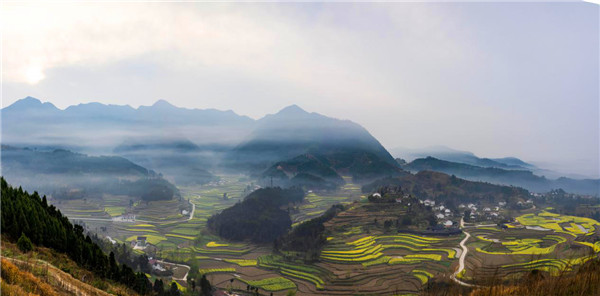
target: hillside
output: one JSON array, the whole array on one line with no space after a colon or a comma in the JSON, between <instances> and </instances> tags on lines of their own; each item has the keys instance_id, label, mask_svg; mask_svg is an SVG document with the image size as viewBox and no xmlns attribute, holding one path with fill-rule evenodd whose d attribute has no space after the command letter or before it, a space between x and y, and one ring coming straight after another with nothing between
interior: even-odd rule
<instances>
[{"instance_id":1,"label":"hillside","mask_svg":"<svg viewBox=\"0 0 600 296\"><path fill-rule=\"evenodd\" d=\"M282 207L302 201L304 197L303 191L297 188L287 189L282 189L277 188L269 188L259 189L253 192L249 195L241 202L224 210L220 213L212 216L208 219L207 224L210 230L224 238L237 241L250 240L254 242L265 243L271 242L290 228L292 223L290 218L289 211L283 210Z\"/></svg>"},{"instance_id":2,"label":"hillside","mask_svg":"<svg viewBox=\"0 0 600 296\"><path fill-rule=\"evenodd\" d=\"M441 172L469 180L476 181L483 181L497 184L510 185L521 187L537 192L546 192L560 188L572 193L596 195L600 195L600 180L594 180L590 179L584 180L578 180L567 178L561 178L554 180L538 176L530 171L524 170L510 170L498 168L475 166L461 163L446 161L431 157L412 160L413 161L403 166L404 169L414 172L429 170Z\"/></svg>"},{"instance_id":3,"label":"hillside","mask_svg":"<svg viewBox=\"0 0 600 296\"><path fill-rule=\"evenodd\" d=\"M143 138L130 139L117 146L113 151L117 154L155 171L159 171L167 178L179 185L187 186L192 185L202 185L213 181L217 181L218 177L208 171L209 168L214 168L218 163L217 159L220 155L219 149L225 149L216 146L206 147L201 147L184 137L153 137L149 138L141 137Z\"/></svg>"},{"instance_id":4,"label":"hillside","mask_svg":"<svg viewBox=\"0 0 600 296\"><path fill-rule=\"evenodd\" d=\"M530 193L526 190L521 188L497 185L481 182L470 181L462 179L442 173L429 171L422 171L416 174L409 174L394 178L381 179L366 185L362 187L363 192L368 193L374 192L379 188L385 186L400 186L405 193L416 196L420 199L432 199L438 201L445 201L457 205L461 203L477 202L483 200L491 202L507 201L511 204L515 204L518 199L526 199L530 197Z\"/></svg>"},{"instance_id":5,"label":"hillside","mask_svg":"<svg viewBox=\"0 0 600 296\"><path fill-rule=\"evenodd\" d=\"M297 106L293 105L283 109L276 114L268 115L258 121L256 127L245 141L232 150L228 157L229 165L235 167L259 171L264 170L276 162L294 158L299 155L308 153L316 155L333 155L365 153L372 154L382 161L396 167L394 159L387 151L369 132L359 125L350 121L331 118L315 113L308 113Z\"/></svg>"},{"instance_id":6,"label":"hillside","mask_svg":"<svg viewBox=\"0 0 600 296\"><path fill-rule=\"evenodd\" d=\"M172 184L158 176L155 172L138 165L122 157L108 156L90 156L65 150L40 151L3 145L1 158L2 162L2 173L8 181L20 184L28 190L36 191L51 195L55 198L74 199L86 197L100 196L105 193L124 195L146 199L170 199L174 196L179 196L179 192Z\"/></svg>"},{"instance_id":7,"label":"hillside","mask_svg":"<svg viewBox=\"0 0 600 296\"><path fill-rule=\"evenodd\" d=\"M2 222L1 226L2 234L2 239L16 244L21 252L30 252L39 247L44 247L65 255L80 267L102 280L107 280L124 284L139 294L150 294L152 290L152 285L143 273L135 273L133 269L126 265L120 265L116 262L114 254L106 255L99 246L91 241L90 237L84 234L82 226L74 225L53 206L48 204L45 196L41 197L36 193L30 194L20 188L16 189L8 185L4 178L0 178L1 190ZM5 268L9 267L2 263L2 278L8 282L6 284L19 286L18 280L6 278ZM20 275L22 281L24 276L31 277L25 274ZM21 273L13 269L14 274ZM3 247L3 256L6 251Z\"/></svg>"},{"instance_id":8,"label":"hillside","mask_svg":"<svg viewBox=\"0 0 600 296\"><path fill-rule=\"evenodd\" d=\"M351 176L354 182L361 183L367 182L379 178L389 176L394 176L403 174L402 170L395 166L383 161L373 154L362 151L343 151L322 155L306 153L288 160L278 162L273 165L262 173L260 177L267 184L272 181L276 184L282 186L301 186L311 190L333 190L345 184L345 182L341 176Z\"/></svg>"}]
</instances>

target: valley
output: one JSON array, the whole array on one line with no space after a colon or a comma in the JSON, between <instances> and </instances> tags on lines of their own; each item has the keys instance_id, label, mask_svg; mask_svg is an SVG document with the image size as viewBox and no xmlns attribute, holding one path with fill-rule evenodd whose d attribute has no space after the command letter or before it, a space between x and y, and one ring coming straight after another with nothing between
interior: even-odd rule
<instances>
[{"instance_id":1,"label":"valley","mask_svg":"<svg viewBox=\"0 0 600 296\"><path fill-rule=\"evenodd\" d=\"M233 117L244 134L235 143L199 144L197 133L152 136L151 130L133 139L114 138L101 155L48 146L2 145L3 190L11 200L3 198L4 240L8 246L31 239L33 246L2 253L10 260L20 260L32 253L38 256L58 250L66 253L73 262L65 271L76 279L81 273L95 278L81 283L99 289L111 285L135 295L437 295L449 289L452 295L465 295L498 286L519 287L533 278L538 280L572 278L592 267L600 260L600 200L593 190L599 180L547 179L533 175L534 166L514 158L482 159L470 154L452 158L458 163L427 157L408 162L395 158L365 129L356 123L307 112L294 105L255 121L229 113L216 112L210 122L194 119L197 127L233 128L220 116ZM181 122L164 122L169 115L191 119L206 112L177 108L163 101L148 107L128 108L129 115L153 127L169 123L175 130ZM70 111L56 109L50 114L34 112L32 118L52 117L71 122ZM29 98L16 105L19 112L39 108L40 102ZM110 129L112 118L88 123ZM26 215L37 211L50 222L42 223L36 215ZM44 256L59 269L63 265ZM131 129L141 129L135 120ZM574 191L562 190L561 183Z\"/></svg>"},{"instance_id":2,"label":"valley","mask_svg":"<svg viewBox=\"0 0 600 296\"><path fill-rule=\"evenodd\" d=\"M180 187L182 198L168 201L133 202L121 197L109 196L96 200L80 200L60 201L57 205L70 219L84 225L89 230L119 243L124 242L132 245L136 253L159 259L159 265L174 272L171 278L184 288L189 286L185 279L190 266L196 267L212 283L220 289L245 292L248 286L258 287L260 294L285 295L288 290L295 290L298 295L326 294L331 295L365 294L398 295L419 294L430 281L448 278L468 287L482 286L493 277L517 278L536 268L557 276L595 257L600 250L600 224L593 219L557 214L535 207L514 211L504 207L497 212L511 222L501 223L497 220L463 222L463 213L457 210L442 219L437 218L436 224L449 220L464 231L454 234L437 234L425 231L423 225L406 228L398 227L404 217L417 217L421 212L401 202L385 203L372 203L362 191L361 186L353 183L350 177L344 177L345 184L333 192L308 190L302 202L287 206L294 228L304 222L322 215L333 205L340 204L345 209L324 223L326 243L316 260L306 261L302 252L273 250L272 244L229 241L219 237L207 230L206 223L211 216L237 203L259 186L243 175L218 175L220 181L200 186ZM494 208L494 202L482 201L476 206ZM144 247L139 247L139 237L145 237ZM124 215L130 219L110 220Z\"/></svg>"}]
</instances>

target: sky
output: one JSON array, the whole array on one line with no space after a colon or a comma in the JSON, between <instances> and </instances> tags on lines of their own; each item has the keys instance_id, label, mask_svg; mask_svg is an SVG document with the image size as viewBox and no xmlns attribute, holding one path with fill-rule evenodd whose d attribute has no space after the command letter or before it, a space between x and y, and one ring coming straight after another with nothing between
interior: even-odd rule
<instances>
[{"instance_id":1,"label":"sky","mask_svg":"<svg viewBox=\"0 0 600 296\"><path fill-rule=\"evenodd\" d=\"M62 108L79 103L92 102L137 106L150 105L162 98L179 107L230 110L256 119L289 105L296 104L308 111L357 122L369 130L386 148L443 145L489 157L513 156L567 172L597 177L600 173L599 68L599 6L589 3L266 3L76 3L4 2L2 9L2 107L27 96L33 96Z\"/></svg>"}]
</instances>

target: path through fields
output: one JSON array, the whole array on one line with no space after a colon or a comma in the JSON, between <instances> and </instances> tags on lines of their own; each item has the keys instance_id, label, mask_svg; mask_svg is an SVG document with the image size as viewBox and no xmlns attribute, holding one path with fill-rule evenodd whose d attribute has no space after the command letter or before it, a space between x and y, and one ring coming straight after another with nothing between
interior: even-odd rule
<instances>
[{"instance_id":1,"label":"path through fields","mask_svg":"<svg viewBox=\"0 0 600 296\"><path fill-rule=\"evenodd\" d=\"M460 225L461 229L462 229L466 236L465 237L460 243L460 245L463 251L461 253L459 260L459 267L451 277L452 280L461 285L469 287L473 287L476 285L469 284L458 279L457 276L464 270L465 266L465 259L468 252L468 249L465 244L466 242L470 237L470 233L466 232L464 226L464 222L463 218L461 218Z\"/></svg>"},{"instance_id":2,"label":"path through fields","mask_svg":"<svg viewBox=\"0 0 600 296\"><path fill-rule=\"evenodd\" d=\"M188 219L189 222L194 216L194 214L196 207L196 206L190 199L189 202L192 206L192 210Z\"/></svg>"},{"instance_id":3,"label":"path through fields","mask_svg":"<svg viewBox=\"0 0 600 296\"><path fill-rule=\"evenodd\" d=\"M187 271L183 277L181 278L177 278L173 277L173 280L178 280L187 281L187 277L189 273L190 269L190 266L181 264L179 264L168 262L161 260L157 260L157 262L168 265L173 265L179 267L181 267L187 269Z\"/></svg>"}]
</instances>

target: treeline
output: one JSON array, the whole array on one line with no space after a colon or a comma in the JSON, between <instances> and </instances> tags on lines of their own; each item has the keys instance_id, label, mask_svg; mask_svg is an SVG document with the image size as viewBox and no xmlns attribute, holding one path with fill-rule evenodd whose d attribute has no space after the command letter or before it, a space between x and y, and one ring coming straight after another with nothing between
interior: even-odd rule
<instances>
[{"instance_id":1,"label":"treeline","mask_svg":"<svg viewBox=\"0 0 600 296\"><path fill-rule=\"evenodd\" d=\"M259 243L271 242L291 228L292 222L288 211L281 208L291 203L301 202L304 198L304 193L302 189L298 188L283 189L278 187L273 188L264 188L256 190L246 197L243 201L236 204L209 218L207 222L209 229L218 235L224 238L237 241L248 240Z\"/></svg>"},{"instance_id":2,"label":"treeline","mask_svg":"<svg viewBox=\"0 0 600 296\"><path fill-rule=\"evenodd\" d=\"M75 262L81 266L91 271L99 277L113 280L121 283L131 288L138 293L143 295L152 294L153 286L144 273L135 273L133 269L125 264L118 265L113 252L108 257L97 244L93 243L89 236L84 236L84 228L79 225L74 225L53 206L48 204L45 196L41 198L36 192L29 194L20 188L14 188L8 185L4 178L0 178L1 186L1 204L2 210L1 215L2 221L1 230L4 237L15 242L23 237L28 238L33 244L50 248L66 254Z\"/></svg>"},{"instance_id":3,"label":"treeline","mask_svg":"<svg viewBox=\"0 0 600 296\"><path fill-rule=\"evenodd\" d=\"M169 200L175 197L180 197L180 192L176 187L165 179L159 177L147 178L142 178L134 181L126 180L120 180L116 178L104 178L99 180L91 178L87 179L88 184L83 180L79 181L68 177L62 180L60 176L55 176L57 184L65 184L50 191L46 189L47 192L51 193L53 198L69 200L76 199L80 199L84 197L100 197L104 194L121 195L125 195L149 201L164 200ZM56 187L56 184L38 189L51 188Z\"/></svg>"},{"instance_id":4,"label":"treeline","mask_svg":"<svg viewBox=\"0 0 600 296\"><path fill-rule=\"evenodd\" d=\"M275 243L275 249L277 250L303 252L307 261L313 261L319 258L321 248L324 246L327 241L325 234L325 228L324 223L332 219L340 212L344 210L344 206L338 204L331 207L322 215L304 222L293 228L293 230L277 239Z\"/></svg>"},{"instance_id":5,"label":"treeline","mask_svg":"<svg viewBox=\"0 0 600 296\"><path fill-rule=\"evenodd\" d=\"M515 204L521 199L527 199L531 197L530 193L527 190L517 187L498 185L482 182L469 181L442 173L429 171L422 171L416 174L409 174L394 178L384 178L365 185L361 188L363 193L371 193L385 186L400 186L404 193L414 196L420 199L432 199L445 204L453 204L457 205L461 203L484 201L492 203L496 203L500 201L504 201L510 204Z\"/></svg>"}]
</instances>

